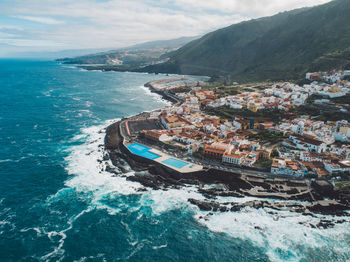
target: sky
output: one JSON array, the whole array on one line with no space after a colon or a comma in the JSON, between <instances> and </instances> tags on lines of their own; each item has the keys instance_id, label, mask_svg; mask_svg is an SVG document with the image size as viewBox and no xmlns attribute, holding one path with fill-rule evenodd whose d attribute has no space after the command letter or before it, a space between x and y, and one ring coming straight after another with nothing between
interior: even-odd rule
<instances>
[{"instance_id":1,"label":"sky","mask_svg":"<svg viewBox=\"0 0 350 262\"><path fill-rule=\"evenodd\" d=\"M331 0L0 0L0 56L10 56L15 52L38 51L55 51L73 49L91 49L124 47L148 41L171 39L186 36L193 36L202 35L213 30L246 20L267 16L302 7L323 4Z\"/></svg>"}]
</instances>

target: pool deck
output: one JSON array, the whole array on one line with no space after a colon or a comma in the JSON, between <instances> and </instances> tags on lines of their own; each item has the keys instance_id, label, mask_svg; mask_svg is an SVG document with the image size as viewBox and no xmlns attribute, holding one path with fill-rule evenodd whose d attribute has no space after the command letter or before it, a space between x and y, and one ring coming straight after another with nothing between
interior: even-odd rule
<instances>
[{"instance_id":1,"label":"pool deck","mask_svg":"<svg viewBox=\"0 0 350 262\"><path fill-rule=\"evenodd\" d=\"M159 150L153 148L149 148L151 149L147 152L153 153L160 156L159 158L153 159L152 160L162 165L167 167L180 173L188 173L200 171L203 169L203 166L199 165L189 162L179 159L170 155L166 154ZM170 158L175 159L189 164L181 168L174 167L174 166L163 163L163 161L164 161ZM131 153L136 154L132 152L131 152L127 144L126 147ZM142 156L137 154L137 155L142 157Z\"/></svg>"},{"instance_id":2,"label":"pool deck","mask_svg":"<svg viewBox=\"0 0 350 262\"><path fill-rule=\"evenodd\" d=\"M154 161L169 168L177 171L181 173L189 173L193 172L200 171L203 169L203 166L202 166L189 162L179 159L164 153L156 149L152 148L151 149L149 152L150 152L160 155L160 157L156 159L154 159ZM188 163L189 164L181 168L177 168L173 166L162 163L165 159L166 160L170 158L172 158L180 160L180 161Z\"/></svg>"}]
</instances>

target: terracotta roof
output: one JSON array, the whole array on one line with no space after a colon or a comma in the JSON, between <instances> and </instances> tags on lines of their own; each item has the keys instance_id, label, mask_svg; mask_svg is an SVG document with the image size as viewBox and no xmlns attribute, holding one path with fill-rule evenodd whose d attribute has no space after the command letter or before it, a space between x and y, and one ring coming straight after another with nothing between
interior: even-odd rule
<instances>
[{"instance_id":1,"label":"terracotta roof","mask_svg":"<svg viewBox=\"0 0 350 262\"><path fill-rule=\"evenodd\" d=\"M204 148L205 151L219 154L224 154L226 151L226 149L222 148L213 147L209 145L205 145Z\"/></svg>"},{"instance_id":2,"label":"terracotta roof","mask_svg":"<svg viewBox=\"0 0 350 262\"><path fill-rule=\"evenodd\" d=\"M317 167L316 172L319 176L324 176L329 175L329 172L323 168L318 168Z\"/></svg>"},{"instance_id":3,"label":"terracotta roof","mask_svg":"<svg viewBox=\"0 0 350 262\"><path fill-rule=\"evenodd\" d=\"M224 156L237 159L240 159L245 156L242 154L231 154L225 153Z\"/></svg>"}]
</instances>

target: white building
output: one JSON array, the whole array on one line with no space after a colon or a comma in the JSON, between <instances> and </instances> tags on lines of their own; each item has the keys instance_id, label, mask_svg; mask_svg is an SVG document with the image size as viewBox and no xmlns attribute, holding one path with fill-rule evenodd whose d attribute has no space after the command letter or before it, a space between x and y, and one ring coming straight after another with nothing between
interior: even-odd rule
<instances>
[{"instance_id":1,"label":"white building","mask_svg":"<svg viewBox=\"0 0 350 262\"><path fill-rule=\"evenodd\" d=\"M233 154L225 153L222 158L222 162L236 165L241 165L243 163L244 159L244 154Z\"/></svg>"},{"instance_id":2,"label":"white building","mask_svg":"<svg viewBox=\"0 0 350 262\"><path fill-rule=\"evenodd\" d=\"M289 138L291 139L296 146L296 148L303 150L307 149L307 151L321 153L325 152L327 147L326 144L320 141L302 136L290 136Z\"/></svg>"}]
</instances>

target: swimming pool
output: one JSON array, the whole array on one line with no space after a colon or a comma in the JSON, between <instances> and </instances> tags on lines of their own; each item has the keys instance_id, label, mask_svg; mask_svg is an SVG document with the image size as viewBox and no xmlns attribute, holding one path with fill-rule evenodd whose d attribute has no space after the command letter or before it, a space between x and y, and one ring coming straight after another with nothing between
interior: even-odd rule
<instances>
[{"instance_id":1,"label":"swimming pool","mask_svg":"<svg viewBox=\"0 0 350 262\"><path fill-rule=\"evenodd\" d=\"M145 146L137 143L134 143L127 146L127 147L132 153L152 160L159 158L160 156L154 153L148 151L152 149L150 148Z\"/></svg>"},{"instance_id":2,"label":"swimming pool","mask_svg":"<svg viewBox=\"0 0 350 262\"><path fill-rule=\"evenodd\" d=\"M188 165L189 165L189 163L173 158L169 158L161 162L164 164L174 167L178 169L180 169Z\"/></svg>"}]
</instances>

